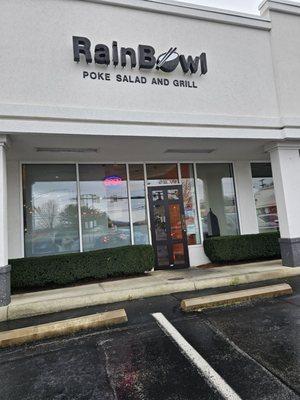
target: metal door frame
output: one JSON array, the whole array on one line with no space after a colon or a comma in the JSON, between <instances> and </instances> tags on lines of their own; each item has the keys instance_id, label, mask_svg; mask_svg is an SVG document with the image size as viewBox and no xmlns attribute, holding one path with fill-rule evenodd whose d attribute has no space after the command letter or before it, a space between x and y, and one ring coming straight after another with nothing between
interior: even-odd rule
<instances>
[{"instance_id":1,"label":"metal door frame","mask_svg":"<svg viewBox=\"0 0 300 400\"><path fill-rule=\"evenodd\" d=\"M169 184L165 185L158 185L148 186L148 195L149 207L150 223L152 243L155 253L156 268L160 269L167 269L171 268L174 269L187 268L190 266L188 248L187 233L185 225L185 217L184 210L183 197L182 184ZM162 202L165 211L166 223L166 229L167 237L166 242L168 251L169 261L169 266L159 266L157 252L157 246L160 241L157 241L154 229L154 206L152 194L155 190L159 191L163 191L164 196ZM171 229L169 209L169 204L179 204L180 210L181 219L182 227L182 239L172 239L171 234ZM184 260L185 258L184 264L174 265L172 245L182 243L184 251ZM179 190L179 200L168 200L168 192L166 192L170 189L175 189Z\"/></svg>"}]
</instances>

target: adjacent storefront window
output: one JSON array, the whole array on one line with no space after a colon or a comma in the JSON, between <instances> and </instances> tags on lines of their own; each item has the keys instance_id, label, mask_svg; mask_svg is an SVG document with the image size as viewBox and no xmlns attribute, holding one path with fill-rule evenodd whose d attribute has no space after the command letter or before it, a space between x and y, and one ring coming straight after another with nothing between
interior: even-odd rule
<instances>
[{"instance_id":1,"label":"adjacent storefront window","mask_svg":"<svg viewBox=\"0 0 300 400\"><path fill-rule=\"evenodd\" d=\"M271 167L271 163L251 163L252 177L252 182L257 215L258 222L259 232L267 232L277 230L279 229L278 219L273 180Z\"/></svg>"},{"instance_id":2,"label":"adjacent storefront window","mask_svg":"<svg viewBox=\"0 0 300 400\"><path fill-rule=\"evenodd\" d=\"M195 191L195 182L194 177L193 164L181 164L181 178L183 195L183 199L186 225L188 241L188 244L191 245L197 244L201 242L200 237L197 207Z\"/></svg>"},{"instance_id":3,"label":"adjacent storefront window","mask_svg":"<svg viewBox=\"0 0 300 400\"><path fill-rule=\"evenodd\" d=\"M131 202L131 211L133 227L134 244L148 244L149 242L148 227L146 207L145 189L144 168L143 164L133 164L129 166L129 179Z\"/></svg>"},{"instance_id":4,"label":"adjacent storefront window","mask_svg":"<svg viewBox=\"0 0 300 400\"><path fill-rule=\"evenodd\" d=\"M216 164L212 163L206 163L204 164L197 164L196 168L197 172L197 189L200 203L202 226L204 237L210 236L231 235L239 234L239 227L234 184L232 168L231 164L220 163Z\"/></svg>"},{"instance_id":5,"label":"adjacent storefront window","mask_svg":"<svg viewBox=\"0 0 300 400\"><path fill-rule=\"evenodd\" d=\"M127 186L126 165L118 165L106 164L102 165L96 164L84 164L79 166L80 195L82 235L83 251L127 245L131 244L128 201Z\"/></svg>"},{"instance_id":6,"label":"adjacent storefront window","mask_svg":"<svg viewBox=\"0 0 300 400\"><path fill-rule=\"evenodd\" d=\"M51 165L27 165L23 166L23 185L25 240L25 256L31 256L64 253L79 251L78 207L77 198L76 171L75 165L68 165L55 164Z\"/></svg>"}]
</instances>

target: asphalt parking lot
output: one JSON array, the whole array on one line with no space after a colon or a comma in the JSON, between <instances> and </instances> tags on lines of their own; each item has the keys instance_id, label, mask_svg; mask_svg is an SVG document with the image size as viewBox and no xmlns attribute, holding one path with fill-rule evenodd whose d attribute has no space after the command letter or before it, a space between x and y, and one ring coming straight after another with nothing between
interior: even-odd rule
<instances>
[{"instance_id":1,"label":"asphalt parking lot","mask_svg":"<svg viewBox=\"0 0 300 400\"><path fill-rule=\"evenodd\" d=\"M70 399L149 400L239 399L252 400L267 399L277 400L300 399L300 277L287 281L294 288L294 295L205 311L200 313L183 314L179 309L180 299L203 294L211 294L217 290L206 290L199 293L184 293L90 308L51 316L52 320L124 307L128 313L129 324L117 328L88 332L65 338L45 341L0 351L0 400ZM209 370L202 369L184 354L184 350L154 317L152 313L160 313L190 347L200 360L206 360ZM49 321L49 316L0 324L0 330ZM221 291L237 290L242 287L231 287ZM220 380L214 381L214 373ZM253 284L241 288L258 286Z\"/></svg>"}]
</instances>

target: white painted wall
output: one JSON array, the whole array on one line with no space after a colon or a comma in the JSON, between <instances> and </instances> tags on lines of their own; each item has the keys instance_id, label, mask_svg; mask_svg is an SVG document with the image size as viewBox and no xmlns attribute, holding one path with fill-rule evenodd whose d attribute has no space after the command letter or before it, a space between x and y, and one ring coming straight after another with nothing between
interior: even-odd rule
<instances>
[{"instance_id":1,"label":"white painted wall","mask_svg":"<svg viewBox=\"0 0 300 400\"><path fill-rule=\"evenodd\" d=\"M80 109L109 110L143 112L157 112L161 115L175 113L205 115L247 117L276 117L278 112L270 49L269 32L263 29L247 27L247 18L240 18L245 26L238 26L167 14L75 0L2 0L0 4L0 30L2 39L0 45L1 58L0 67L1 104L29 105L32 111L38 113L36 106L49 106L55 109L63 107L76 107L80 118ZM73 60L72 35L80 35L89 37L94 45L100 43L110 44L115 39L121 45L136 48L139 43L154 45L158 52L164 52L171 46L177 46L178 50L185 54L198 55L203 51L207 52L209 72L204 77L195 76L186 78L197 82L198 89L167 87L156 87L149 85L122 84L114 82L102 82L81 79L83 70L108 71L113 77L118 73L130 73L134 75L159 76L184 79L185 77L179 67L176 72L169 75L155 71L142 71L110 67L106 68L93 64L87 65L83 62L76 64Z\"/></svg>"},{"instance_id":2,"label":"white painted wall","mask_svg":"<svg viewBox=\"0 0 300 400\"><path fill-rule=\"evenodd\" d=\"M275 79L282 122L285 137L297 137L300 139L300 81L299 77L300 65L300 3L286 1L275 1L269 0L262 7L262 14L272 20L272 28L270 35ZM300 238L300 213L299 209L300 199L300 140L298 142L286 142L282 143L278 142L272 146L268 146L270 153L274 181L274 185L279 221L281 238Z\"/></svg>"},{"instance_id":3,"label":"white painted wall","mask_svg":"<svg viewBox=\"0 0 300 400\"><path fill-rule=\"evenodd\" d=\"M191 245L193 246L188 246L190 263L190 266L193 267L210 263L210 261L208 257L206 255L204 251L203 245Z\"/></svg>"},{"instance_id":4,"label":"white painted wall","mask_svg":"<svg viewBox=\"0 0 300 400\"><path fill-rule=\"evenodd\" d=\"M300 64L300 57L298 49L300 48L300 3L292 2L283 2L269 1L264 5L263 14L271 19L272 27L270 35L274 70L281 116L283 116L283 125L297 125L299 129L300 115L300 82L299 78Z\"/></svg>"}]
</instances>

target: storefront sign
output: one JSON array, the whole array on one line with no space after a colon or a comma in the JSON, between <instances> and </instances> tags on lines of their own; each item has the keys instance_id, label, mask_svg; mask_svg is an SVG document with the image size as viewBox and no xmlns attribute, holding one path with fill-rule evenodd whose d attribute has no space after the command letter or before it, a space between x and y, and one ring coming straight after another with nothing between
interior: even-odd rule
<instances>
[{"instance_id":1,"label":"storefront sign","mask_svg":"<svg viewBox=\"0 0 300 400\"><path fill-rule=\"evenodd\" d=\"M84 60L88 65L94 61L97 65L129 67L132 69L137 68L141 70L150 70L155 69L166 73L170 73L176 70L179 65L183 73L198 74L198 76L204 75L208 72L206 53L202 52L199 56L193 57L189 55L187 56L178 53L176 47L170 47L167 51L162 53L157 56L154 48L149 45L139 45L136 51L129 47L119 47L117 42L113 40L111 48L104 44L96 44L92 55L91 42L88 38L84 37L73 36L73 51L74 61L78 63ZM171 81L166 78L154 77L150 82L153 85L168 86L171 84L176 87L188 87L195 88L197 87L194 81L184 80L177 80ZM149 81L146 76L122 74L116 74L113 78L116 82L123 82L145 84ZM86 79L105 81L112 81L112 74L108 72L84 71L82 77Z\"/></svg>"}]
</instances>

